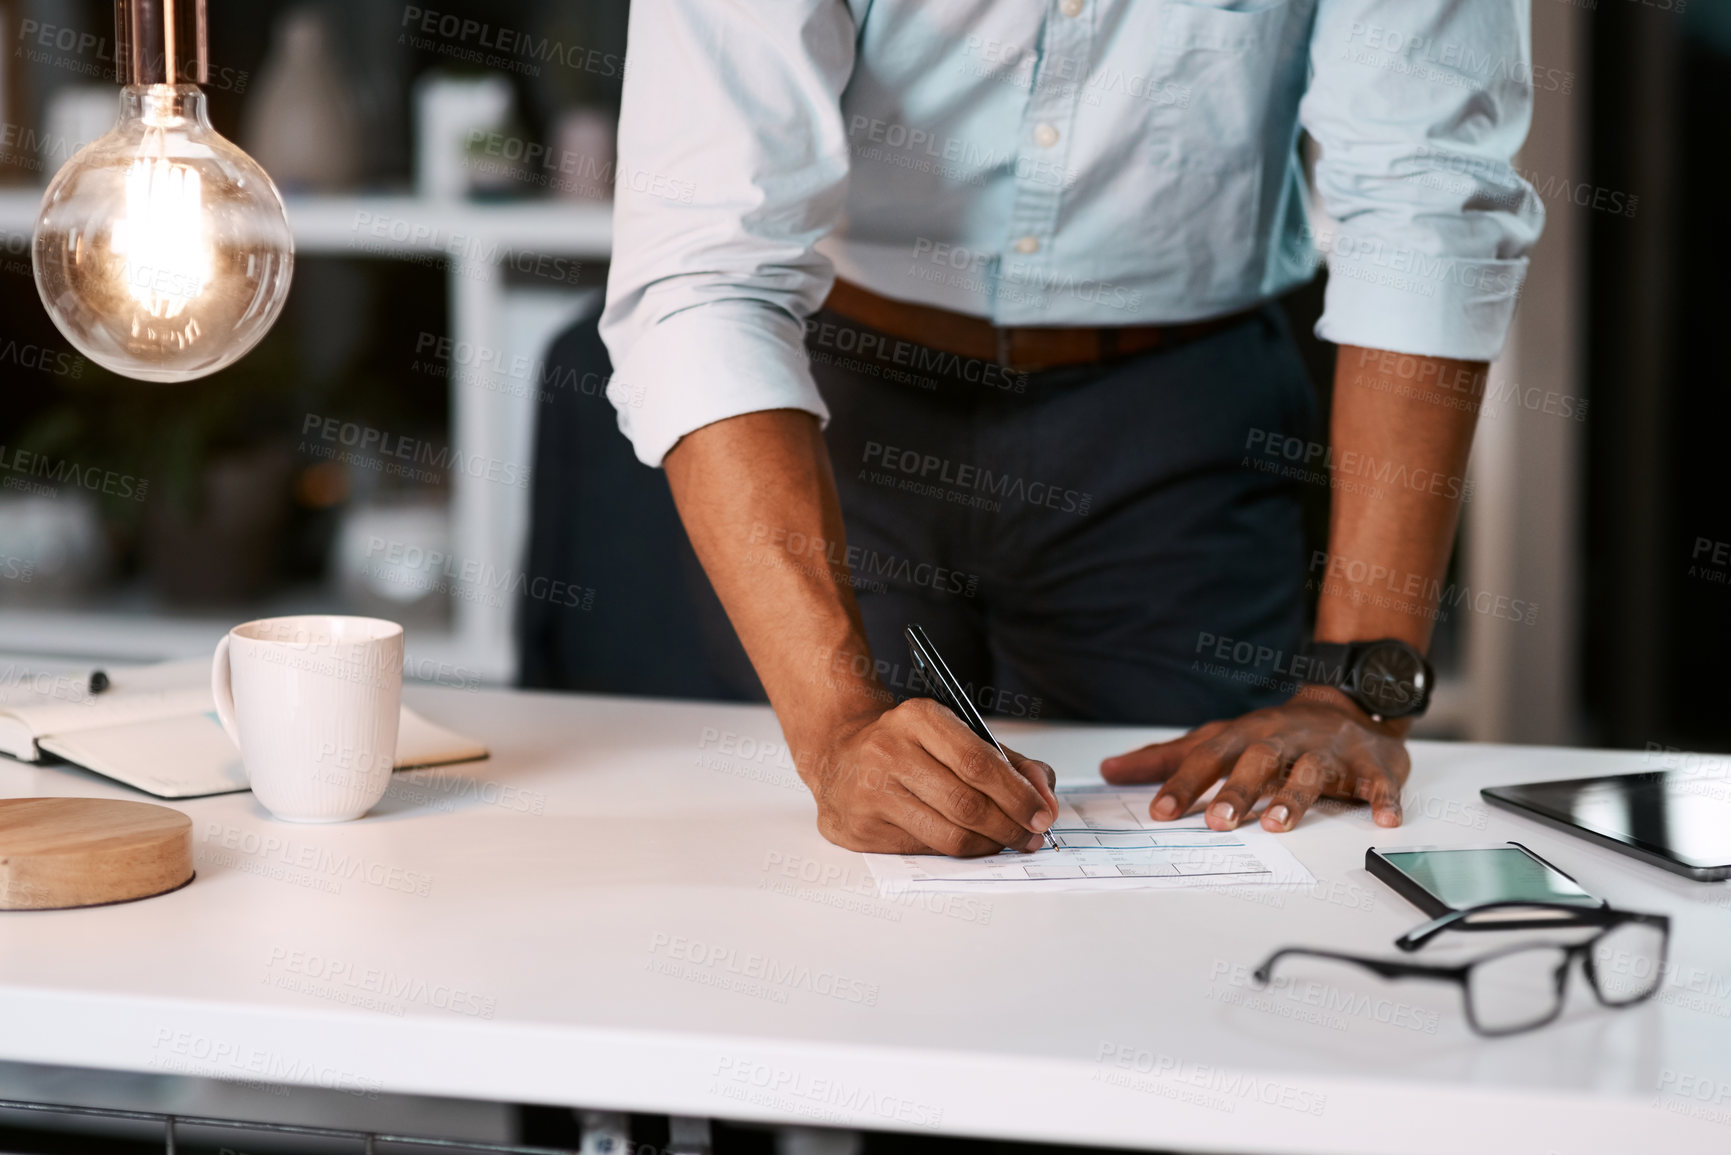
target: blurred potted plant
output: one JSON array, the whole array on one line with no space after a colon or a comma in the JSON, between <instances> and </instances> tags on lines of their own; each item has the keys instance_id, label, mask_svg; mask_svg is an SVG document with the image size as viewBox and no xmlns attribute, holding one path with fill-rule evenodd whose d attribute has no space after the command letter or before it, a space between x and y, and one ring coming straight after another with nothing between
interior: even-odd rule
<instances>
[{"instance_id":1,"label":"blurred potted plant","mask_svg":"<svg viewBox=\"0 0 1731 1155\"><path fill-rule=\"evenodd\" d=\"M553 0L539 0L531 22L539 39L533 41L549 61L536 70L530 83L535 111L547 125L554 158L549 175L549 190L562 199L584 201L612 199L617 150L617 122L624 71L627 5L619 1L573 5Z\"/></svg>"},{"instance_id":2,"label":"blurred potted plant","mask_svg":"<svg viewBox=\"0 0 1731 1155\"><path fill-rule=\"evenodd\" d=\"M18 438L19 449L72 465L82 479L82 488L96 500L116 543L135 552L151 589L172 605L229 605L258 595L274 578L281 534L288 512L293 461L280 436L296 379L290 341L269 338L237 366L202 380L169 386L139 384L91 366L78 382L66 381L63 401L43 412Z\"/></svg>"}]
</instances>

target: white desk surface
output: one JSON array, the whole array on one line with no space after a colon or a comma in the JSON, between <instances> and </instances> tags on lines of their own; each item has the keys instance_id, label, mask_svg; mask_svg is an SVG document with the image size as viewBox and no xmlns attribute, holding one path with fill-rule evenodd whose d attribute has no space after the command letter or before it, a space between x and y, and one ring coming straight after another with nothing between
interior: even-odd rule
<instances>
[{"instance_id":1,"label":"white desk surface","mask_svg":"<svg viewBox=\"0 0 1731 1155\"><path fill-rule=\"evenodd\" d=\"M811 803L785 759L768 709L421 687L408 693L416 707L491 744L493 760L398 784L374 814L355 824L310 828L271 821L246 794L179 803L194 820L199 876L187 889L145 902L82 911L0 914L0 1059L393 1092L1181 1150L1281 1152L1723 1152L1731 1150L1731 884L1694 884L1480 805L1479 786L1640 768L1641 754L1418 743L1405 827L1382 832L1361 809L1310 816L1288 843L1321 882L1309 893L1130 892L889 900L872 897L866 863L816 834ZM1381 952L1420 916L1361 869L1366 845L1496 842L1518 837L1618 905L1673 914L1673 972L1656 1000L1621 1013L1599 1009L1577 980L1563 1020L1530 1036L1484 1041L1466 1031L1454 987L1338 972L1339 981L1262 999L1244 978L1270 948L1293 942ZM1099 758L1155 735L1128 728L1005 725L1015 745L1049 760L1066 780L1093 780ZM0 764L0 795L134 796L91 775Z\"/></svg>"}]
</instances>

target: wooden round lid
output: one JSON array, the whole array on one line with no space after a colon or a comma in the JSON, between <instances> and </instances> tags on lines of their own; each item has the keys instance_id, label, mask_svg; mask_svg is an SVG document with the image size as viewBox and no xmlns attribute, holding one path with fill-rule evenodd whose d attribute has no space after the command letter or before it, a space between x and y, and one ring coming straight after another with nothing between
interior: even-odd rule
<instances>
[{"instance_id":1,"label":"wooden round lid","mask_svg":"<svg viewBox=\"0 0 1731 1155\"><path fill-rule=\"evenodd\" d=\"M144 802L83 798L0 799L0 910L40 910L124 902L164 893L186 884L193 877L192 820L177 810Z\"/></svg>"}]
</instances>

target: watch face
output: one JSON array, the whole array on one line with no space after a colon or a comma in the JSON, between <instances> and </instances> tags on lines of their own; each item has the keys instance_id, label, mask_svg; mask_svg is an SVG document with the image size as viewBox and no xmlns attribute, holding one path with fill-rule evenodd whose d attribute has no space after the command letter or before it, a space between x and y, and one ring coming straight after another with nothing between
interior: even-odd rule
<instances>
[{"instance_id":1,"label":"watch face","mask_svg":"<svg viewBox=\"0 0 1731 1155\"><path fill-rule=\"evenodd\" d=\"M1358 695L1372 712L1384 717L1399 717L1420 709L1428 689L1425 665L1420 655L1406 646L1385 643L1372 646L1364 652L1356 668L1356 688Z\"/></svg>"}]
</instances>

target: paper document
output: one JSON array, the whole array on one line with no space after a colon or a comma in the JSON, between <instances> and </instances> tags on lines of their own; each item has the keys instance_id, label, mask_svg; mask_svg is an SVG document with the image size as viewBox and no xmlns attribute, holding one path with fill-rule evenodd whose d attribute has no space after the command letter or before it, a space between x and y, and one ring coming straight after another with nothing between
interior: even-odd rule
<instances>
[{"instance_id":1,"label":"paper document","mask_svg":"<svg viewBox=\"0 0 1731 1155\"><path fill-rule=\"evenodd\" d=\"M1200 818L1155 823L1147 812L1158 787L1123 788L1093 785L1059 789L1059 814L1051 832L1059 848L1027 853L1008 851L986 858L958 859L941 856L866 854L878 891L887 895L918 891L974 893L983 888L1037 891L1154 888L1168 889L1247 884L1312 885L1315 879L1275 836L1251 824L1226 834L1209 829Z\"/></svg>"}]
</instances>

